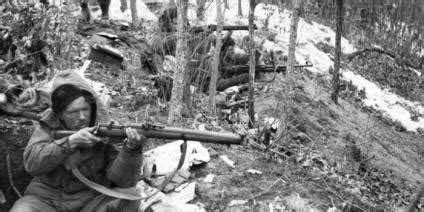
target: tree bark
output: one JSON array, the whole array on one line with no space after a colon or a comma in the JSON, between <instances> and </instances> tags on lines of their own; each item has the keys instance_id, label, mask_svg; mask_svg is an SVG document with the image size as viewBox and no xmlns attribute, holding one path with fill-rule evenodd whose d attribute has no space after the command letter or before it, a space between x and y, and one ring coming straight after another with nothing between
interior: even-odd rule
<instances>
[{"instance_id":1,"label":"tree bark","mask_svg":"<svg viewBox=\"0 0 424 212\"><path fill-rule=\"evenodd\" d=\"M256 51L256 50L254 38L254 12L256 4L255 0L250 0L249 21L249 44L250 54L249 65L250 65L249 72L249 85L248 106L248 113L250 120L248 126L252 129L255 123L255 119L254 114L255 116L254 103L254 87L253 87L255 76L256 56L255 57Z\"/></svg>"},{"instance_id":2,"label":"tree bark","mask_svg":"<svg viewBox=\"0 0 424 212\"><path fill-rule=\"evenodd\" d=\"M172 94L170 102L168 118L168 124L173 124L176 120L181 118L181 112L183 104L183 95L185 83L185 71L188 67L188 61L189 57L188 52L188 21L187 14L188 4L188 0L177 0L178 20L177 41L176 50L177 62L177 66L175 70L173 78L174 78L172 90Z\"/></svg>"},{"instance_id":3,"label":"tree bark","mask_svg":"<svg viewBox=\"0 0 424 212\"><path fill-rule=\"evenodd\" d=\"M221 36L223 29L223 21L222 8L222 4L221 0L216 0L217 16L217 32L216 45L214 54L214 58L212 66L211 80L209 86L209 110L210 110L212 114L216 114L216 103L215 99L216 93L216 88L219 69L220 58L220 54L222 45L222 41Z\"/></svg>"},{"instance_id":4,"label":"tree bark","mask_svg":"<svg viewBox=\"0 0 424 212\"><path fill-rule=\"evenodd\" d=\"M242 5L241 0L238 0L238 16L242 17L243 16L242 9Z\"/></svg>"},{"instance_id":5,"label":"tree bark","mask_svg":"<svg viewBox=\"0 0 424 212\"><path fill-rule=\"evenodd\" d=\"M340 67L341 45L341 38L343 22L343 0L337 0L336 4L337 4L336 10L337 16L336 30L335 49L335 54L334 67L332 83L332 91L331 98L335 104L338 104L339 87L340 81Z\"/></svg>"},{"instance_id":6,"label":"tree bark","mask_svg":"<svg viewBox=\"0 0 424 212\"><path fill-rule=\"evenodd\" d=\"M228 0L223 0L224 4L226 9L230 9L229 8Z\"/></svg>"},{"instance_id":7,"label":"tree bark","mask_svg":"<svg viewBox=\"0 0 424 212\"><path fill-rule=\"evenodd\" d=\"M206 1L204 0L196 0L197 9L196 14L198 21L200 21L204 20L204 16L205 8Z\"/></svg>"},{"instance_id":8,"label":"tree bark","mask_svg":"<svg viewBox=\"0 0 424 212\"><path fill-rule=\"evenodd\" d=\"M137 12L137 0L130 0L131 14L132 18L132 22L133 26L137 27L139 24L139 20Z\"/></svg>"},{"instance_id":9,"label":"tree bark","mask_svg":"<svg viewBox=\"0 0 424 212\"><path fill-rule=\"evenodd\" d=\"M301 10L301 6L302 0L295 0L295 3L291 21L290 31L289 42L288 56L287 67L287 74L286 74L289 84L287 85L292 86L292 80L290 74L293 73L296 62L296 58L295 54L297 37L297 32L299 19Z\"/></svg>"},{"instance_id":10,"label":"tree bark","mask_svg":"<svg viewBox=\"0 0 424 212\"><path fill-rule=\"evenodd\" d=\"M283 139L283 143L285 143L287 134L288 127L289 121L290 123L289 117L291 106L292 87L294 87L294 81L292 76L291 76L295 68L296 59L295 54L297 37L298 21L299 23L302 1L303 0L295 0L292 14L291 18L290 31L289 42L288 57L286 75L286 81L279 84L284 88L283 92L285 92L281 95L282 99L282 104L284 105L282 110L284 114L281 114L281 121L284 125L278 128L277 134L278 136L277 140Z\"/></svg>"}]
</instances>

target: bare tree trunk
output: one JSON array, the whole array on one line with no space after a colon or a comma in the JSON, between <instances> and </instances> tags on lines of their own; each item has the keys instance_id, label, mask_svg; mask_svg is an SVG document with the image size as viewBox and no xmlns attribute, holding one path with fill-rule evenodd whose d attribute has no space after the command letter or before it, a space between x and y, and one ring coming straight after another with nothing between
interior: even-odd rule
<instances>
[{"instance_id":1,"label":"bare tree trunk","mask_svg":"<svg viewBox=\"0 0 424 212\"><path fill-rule=\"evenodd\" d=\"M224 4L226 9L230 9L229 8L228 0L223 0Z\"/></svg>"},{"instance_id":2,"label":"bare tree trunk","mask_svg":"<svg viewBox=\"0 0 424 212\"><path fill-rule=\"evenodd\" d=\"M371 35L375 35L376 18L376 7L375 9L376 5L375 0L372 0L371 21L372 26L371 27L372 31Z\"/></svg>"},{"instance_id":3,"label":"bare tree trunk","mask_svg":"<svg viewBox=\"0 0 424 212\"><path fill-rule=\"evenodd\" d=\"M204 16L205 8L206 1L204 0L196 0L197 8L196 14L198 21L204 20Z\"/></svg>"},{"instance_id":4,"label":"bare tree trunk","mask_svg":"<svg viewBox=\"0 0 424 212\"><path fill-rule=\"evenodd\" d=\"M249 122L249 128L253 127L255 123L255 119L254 114L255 116L254 103L254 87L253 87L255 76L256 56L255 57L256 51L256 50L254 38L254 12L256 4L255 0L250 0L249 21L249 43L250 55L249 66L250 64L249 71L249 86L248 107L248 113L250 121Z\"/></svg>"},{"instance_id":5,"label":"bare tree trunk","mask_svg":"<svg viewBox=\"0 0 424 212\"><path fill-rule=\"evenodd\" d=\"M135 27L139 25L139 19L137 13L137 5L136 1L138 0L130 0L131 13L132 19L132 23L134 27L135 25Z\"/></svg>"},{"instance_id":6,"label":"bare tree trunk","mask_svg":"<svg viewBox=\"0 0 424 212\"><path fill-rule=\"evenodd\" d=\"M181 113L183 102L183 95L185 83L185 71L188 67L188 23L187 13L188 5L188 0L177 0L178 20L178 24L176 52L177 60L177 66L174 73L173 79L174 79L173 83L171 100L170 101L168 120L168 124L173 124L176 119L181 119Z\"/></svg>"},{"instance_id":7,"label":"bare tree trunk","mask_svg":"<svg viewBox=\"0 0 424 212\"><path fill-rule=\"evenodd\" d=\"M242 17L243 16L242 11L242 7L241 0L238 0L238 16Z\"/></svg>"},{"instance_id":8,"label":"bare tree trunk","mask_svg":"<svg viewBox=\"0 0 424 212\"><path fill-rule=\"evenodd\" d=\"M288 52L287 71L287 75L286 75L289 82L289 86L293 86L290 84L291 79L290 74L293 73L295 64L296 62L295 52L296 48L297 34L298 24L301 10L301 6L302 0L295 0L295 3L292 16L290 29L289 46Z\"/></svg>"},{"instance_id":9,"label":"bare tree trunk","mask_svg":"<svg viewBox=\"0 0 424 212\"><path fill-rule=\"evenodd\" d=\"M340 79L340 64L341 44L341 38L343 22L343 0L337 0L337 12L336 10L337 16L336 30L335 49L335 54L334 67L332 85L332 90L331 99L332 99L334 103L338 104L339 87Z\"/></svg>"},{"instance_id":10,"label":"bare tree trunk","mask_svg":"<svg viewBox=\"0 0 424 212\"><path fill-rule=\"evenodd\" d=\"M216 0L217 16L217 37L215 50L214 55L213 65L211 76L211 80L209 86L209 110L210 110L212 114L216 114L216 104L215 100L216 92L217 77L218 77L220 58L220 54L222 45L221 33L222 35L223 25L222 4L221 0Z\"/></svg>"},{"instance_id":11,"label":"bare tree trunk","mask_svg":"<svg viewBox=\"0 0 424 212\"><path fill-rule=\"evenodd\" d=\"M290 30L289 43L288 56L286 76L286 81L279 84L284 88L284 92L285 92L282 96L282 104L284 105L282 110L283 112L282 116L281 121L284 125L278 129L277 135L278 135L277 141L283 138L283 143L285 143L286 139L289 121L289 116L291 108L291 95L292 97L291 91L294 86L294 81L291 75L292 75L295 67L296 59L295 54L297 37L298 21L299 23L302 1L303 0L295 0L292 14L291 19Z\"/></svg>"}]
</instances>

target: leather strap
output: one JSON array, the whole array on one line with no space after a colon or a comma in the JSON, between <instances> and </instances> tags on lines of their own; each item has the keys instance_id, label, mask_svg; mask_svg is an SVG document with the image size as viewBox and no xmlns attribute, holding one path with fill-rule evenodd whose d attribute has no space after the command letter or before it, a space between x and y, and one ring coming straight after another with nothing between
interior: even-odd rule
<instances>
[{"instance_id":1,"label":"leather strap","mask_svg":"<svg viewBox=\"0 0 424 212\"><path fill-rule=\"evenodd\" d=\"M120 199L133 200L142 200L148 198L146 197L140 196L132 194L121 192L118 191L101 185L89 180L79 171L77 167L71 169L72 173L74 174L76 178L89 187L94 190L105 195L116 198Z\"/></svg>"},{"instance_id":2,"label":"leather strap","mask_svg":"<svg viewBox=\"0 0 424 212\"><path fill-rule=\"evenodd\" d=\"M184 163L185 158L187 150L187 140L184 140L184 142L181 146L181 152L182 154L179 160L178 165L175 171L170 175L166 179L162 184L158 190L150 195L146 196L141 196L120 191L114 189L108 188L102 185L96 183L88 179L79 171L78 167L74 164L69 164L72 160L68 160L68 166L71 170L75 177L87 186L92 189L104 195L119 199L132 200L142 200L147 199L155 195L166 187ZM69 159L74 158L73 156Z\"/></svg>"}]
</instances>

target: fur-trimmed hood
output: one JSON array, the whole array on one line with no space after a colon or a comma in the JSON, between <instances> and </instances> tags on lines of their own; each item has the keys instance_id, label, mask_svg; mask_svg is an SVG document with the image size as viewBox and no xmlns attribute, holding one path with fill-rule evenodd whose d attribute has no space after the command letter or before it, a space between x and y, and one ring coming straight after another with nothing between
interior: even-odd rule
<instances>
[{"instance_id":1,"label":"fur-trimmed hood","mask_svg":"<svg viewBox=\"0 0 424 212\"><path fill-rule=\"evenodd\" d=\"M105 105L101 101L99 97L90 85L79 75L75 71L71 70L67 70L58 73L53 80L52 88L50 92L51 94L58 86L65 84L71 84L76 86L83 90L87 91L92 94L96 101L96 107L97 113L96 118L96 122L108 122L109 120L107 109ZM48 126L52 129L56 129L60 127L61 124L57 114L50 108L45 111L41 119L40 123L46 124Z\"/></svg>"}]
</instances>

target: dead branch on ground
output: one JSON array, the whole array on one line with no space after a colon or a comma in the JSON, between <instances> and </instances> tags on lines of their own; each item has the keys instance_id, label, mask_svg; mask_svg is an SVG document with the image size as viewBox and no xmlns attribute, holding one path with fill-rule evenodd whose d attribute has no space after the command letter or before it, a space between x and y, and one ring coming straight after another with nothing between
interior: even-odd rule
<instances>
[{"instance_id":1,"label":"dead branch on ground","mask_svg":"<svg viewBox=\"0 0 424 212\"><path fill-rule=\"evenodd\" d=\"M421 62L418 64L414 64L406 58L403 57L393 52L380 48L375 47L371 48L367 48L345 55L345 56L349 62L351 61L358 56L364 54L364 53L373 52L379 53L387 56L391 58L398 64L402 66L407 66L407 67L419 70L423 67L423 62Z\"/></svg>"}]
</instances>

